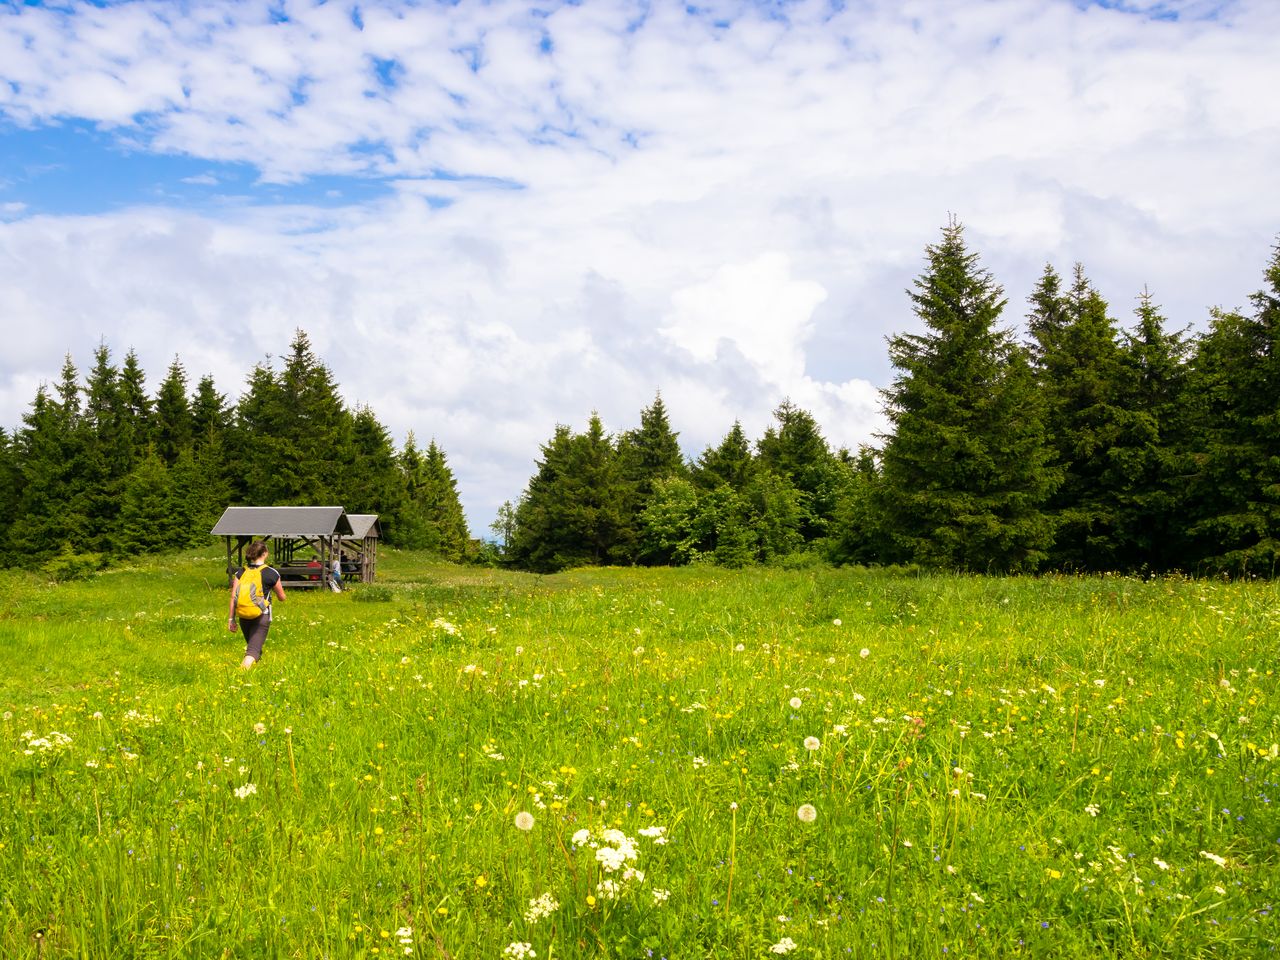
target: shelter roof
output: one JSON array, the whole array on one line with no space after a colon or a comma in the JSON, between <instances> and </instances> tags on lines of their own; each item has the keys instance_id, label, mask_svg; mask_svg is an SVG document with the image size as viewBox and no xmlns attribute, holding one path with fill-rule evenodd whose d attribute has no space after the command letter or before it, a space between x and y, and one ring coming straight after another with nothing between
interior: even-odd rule
<instances>
[{"instance_id":1,"label":"shelter roof","mask_svg":"<svg viewBox=\"0 0 1280 960\"><path fill-rule=\"evenodd\" d=\"M271 507L228 507L211 532L215 536L256 536L287 537L352 535L352 528L344 509L339 506L275 506Z\"/></svg>"},{"instance_id":2,"label":"shelter roof","mask_svg":"<svg viewBox=\"0 0 1280 960\"><path fill-rule=\"evenodd\" d=\"M350 523L353 539L363 539L371 536L380 538L380 527L377 514L348 514L347 519Z\"/></svg>"}]
</instances>

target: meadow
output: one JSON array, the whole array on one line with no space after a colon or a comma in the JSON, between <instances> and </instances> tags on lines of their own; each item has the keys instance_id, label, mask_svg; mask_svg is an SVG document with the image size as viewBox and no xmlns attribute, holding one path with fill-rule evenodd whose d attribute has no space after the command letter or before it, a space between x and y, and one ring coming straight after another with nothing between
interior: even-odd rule
<instances>
[{"instance_id":1,"label":"meadow","mask_svg":"<svg viewBox=\"0 0 1280 960\"><path fill-rule=\"evenodd\" d=\"M1277 669L1280 593L1273 583L1106 577L984 578L847 570L591 569L544 577L439 565L414 555L384 551L378 584L337 595L294 592L279 606L261 665L241 672L242 640L228 633L220 556L209 550L110 570L85 581L52 585L30 571L0 573L0 877L0 955L6 958L523 957L1250 957L1276 954L1280 847Z\"/></svg>"}]
</instances>

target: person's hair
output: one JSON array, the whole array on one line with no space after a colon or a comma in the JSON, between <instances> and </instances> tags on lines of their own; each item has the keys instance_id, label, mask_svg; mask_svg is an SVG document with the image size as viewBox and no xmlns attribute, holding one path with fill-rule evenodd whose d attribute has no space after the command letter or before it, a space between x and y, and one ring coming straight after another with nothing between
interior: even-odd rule
<instances>
[{"instance_id":1,"label":"person's hair","mask_svg":"<svg viewBox=\"0 0 1280 960\"><path fill-rule=\"evenodd\" d=\"M252 563L259 561L267 555L268 551L268 545L263 541L256 541L246 549L245 556L247 562Z\"/></svg>"}]
</instances>

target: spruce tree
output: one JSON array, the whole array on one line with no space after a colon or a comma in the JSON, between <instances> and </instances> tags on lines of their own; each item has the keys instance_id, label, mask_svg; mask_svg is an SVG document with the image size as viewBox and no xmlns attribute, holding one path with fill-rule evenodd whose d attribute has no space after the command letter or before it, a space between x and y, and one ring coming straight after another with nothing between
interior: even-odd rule
<instances>
[{"instance_id":1,"label":"spruce tree","mask_svg":"<svg viewBox=\"0 0 1280 960\"><path fill-rule=\"evenodd\" d=\"M119 380L119 400L125 423L124 432L128 439L131 465L144 456L152 438L152 404L147 392L145 375L140 365L135 351L131 349L127 354L121 368Z\"/></svg>"},{"instance_id":2,"label":"spruce tree","mask_svg":"<svg viewBox=\"0 0 1280 960\"><path fill-rule=\"evenodd\" d=\"M654 542L641 537L642 515L653 494L657 482L663 479L688 476L688 470L678 445L678 434L671 429L664 404L659 393L651 405L641 412L639 428L624 433L618 440L616 454L616 476L622 501L620 523L611 549L615 558L626 562L653 563L668 563L671 555L661 550L654 551Z\"/></svg>"},{"instance_id":3,"label":"spruce tree","mask_svg":"<svg viewBox=\"0 0 1280 960\"><path fill-rule=\"evenodd\" d=\"M886 437L876 503L884 519L894 558L934 566L976 571L1032 570L1042 561L1052 540L1052 525L1043 507L1056 482L1045 437L1042 411L1026 356L1009 332L998 325L1005 302L1001 289L966 246L961 225L953 221L943 231L942 241L926 248L927 267L909 294L925 333L896 335L889 340L890 358L897 372L892 386L884 391L885 409L893 432Z\"/></svg>"},{"instance_id":4,"label":"spruce tree","mask_svg":"<svg viewBox=\"0 0 1280 960\"><path fill-rule=\"evenodd\" d=\"M118 536L120 551L128 555L172 549L184 545L187 517L175 509L174 493L170 472L154 447L150 446L123 483Z\"/></svg>"},{"instance_id":5,"label":"spruce tree","mask_svg":"<svg viewBox=\"0 0 1280 960\"><path fill-rule=\"evenodd\" d=\"M511 553L514 564L545 573L576 565L598 564L618 559L614 552L624 516L615 450L597 414L592 415L586 432L575 436L568 427L558 426L552 440L542 447L543 457L516 509L516 524Z\"/></svg>"},{"instance_id":6,"label":"spruce tree","mask_svg":"<svg viewBox=\"0 0 1280 960\"><path fill-rule=\"evenodd\" d=\"M82 462L78 472L82 483L81 500L73 506L88 520L89 545L93 551L110 554L116 552L121 489L134 461L133 434L120 396L119 373L111 361L109 349L101 343L94 353L94 365L88 376L85 390L82 438Z\"/></svg>"},{"instance_id":7,"label":"spruce tree","mask_svg":"<svg viewBox=\"0 0 1280 960\"><path fill-rule=\"evenodd\" d=\"M786 399L774 412L777 428L769 427L757 445L759 466L786 480L800 495L801 520L799 530L802 540L809 543L825 536L835 511L837 495L841 482L841 471L813 416Z\"/></svg>"},{"instance_id":8,"label":"spruce tree","mask_svg":"<svg viewBox=\"0 0 1280 960\"><path fill-rule=\"evenodd\" d=\"M1055 453L1054 463L1063 480L1048 502L1057 526L1049 563L1071 570L1111 570L1127 566L1137 549L1125 536L1130 525L1122 514L1137 493L1131 473L1142 450L1158 439L1152 423L1125 407L1128 368L1124 364L1116 326L1101 295L1090 284L1081 265L1076 265L1070 290L1055 297L1057 277L1049 267L1032 297L1029 321L1040 391L1045 403L1048 440Z\"/></svg>"},{"instance_id":9,"label":"spruce tree","mask_svg":"<svg viewBox=\"0 0 1280 960\"><path fill-rule=\"evenodd\" d=\"M8 550L24 564L36 564L64 550L83 552L91 547L88 519L74 507L81 491L77 471L79 464L78 414L72 417L79 405L73 391L61 391L69 399L66 406L51 398L42 384L28 412L23 415L23 424L16 442L20 495L12 525L8 531ZM70 381L74 385L74 367Z\"/></svg>"},{"instance_id":10,"label":"spruce tree","mask_svg":"<svg viewBox=\"0 0 1280 960\"><path fill-rule=\"evenodd\" d=\"M157 452L166 465L172 467L183 450L192 445L194 437L194 422L187 394L187 375L179 358L175 356L164 379L158 388L155 403L153 437Z\"/></svg>"},{"instance_id":11,"label":"spruce tree","mask_svg":"<svg viewBox=\"0 0 1280 960\"><path fill-rule=\"evenodd\" d=\"M741 491L750 481L754 467L754 458L750 443L743 430L740 421L736 421L718 446L706 448L693 466L691 473L694 483L704 489L713 489L726 483L733 491Z\"/></svg>"},{"instance_id":12,"label":"spruce tree","mask_svg":"<svg viewBox=\"0 0 1280 960\"><path fill-rule=\"evenodd\" d=\"M453 472L449 467L444 451L432 439L423 459L421 471L421 482L416 492L414 504L426 527L428 540L427 547L447 559L457 562L464 559L469 545L469 535Z\"/></svg>"},{"instance_id":13,"label":"spruce tree","mask_svg":"<svg viewBox=\"0 0 1280 960\"><path fill-rule=\"evenodd\" d=\"M1180 332L1166 332L1164 319L1148 291L1140 295L1135 328L1124 333L1121 348L1126 372L1119 404L1136 422L1131 434L1141 440L1117 450L1117 469L1121 484L1117 492L1120 501L1119 536L1122 548L1117 561L1120 568L1165 571L1180 568L1186 561L1185 524L1186 507L1184 475L1187 469L1182 427L1185 395L1187 344Z\"/></svg>"},{"instance_id":14,"label":"spruce tree","mask_svg":"<svg viewBox=\"0 0 1280 960\"><path fill-rule=\"evenodd\" d=\"M1272 575L1280 555L1280 392L1280 242L1265 273L1265 286L1251 297L1252 313L1215 310L1207 333L1198 341L1191 363L1188 382L1188 423L1192 433L1190 486L1192 558L1204 569Z\"/></svg>"},{"instance_id":15,"label":"spruce tree","mask_svg":"<svg viewBox=\"0 0 1280 960\"><path fill-rule=\"evenodd\" d=\"M225 397L217 391L212 375L205 375L199 382L190 404L193 437L197 446L203 443L214 433L221 435L224 439L232 419Z\"/></svg>"}]
</instances>

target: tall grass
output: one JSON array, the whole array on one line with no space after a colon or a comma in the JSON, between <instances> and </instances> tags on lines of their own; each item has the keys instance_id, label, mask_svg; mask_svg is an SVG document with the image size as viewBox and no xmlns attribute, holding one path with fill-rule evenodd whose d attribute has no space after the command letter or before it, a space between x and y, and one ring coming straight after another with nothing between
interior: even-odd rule
<instances>
[{"instance_id":1,"label":"tall grass","mask_svg":"<svg viewBox=\"0 0 1280 960\"><path fill-rule=\"evenodd\" d=\"M0 759L0 955L7 957L500 957L535 951L537 957L940 957L1249 956L1274 954L1280 820L1272 811L1280 738L1276 707L1277 588L1269 584L1094 578L993 579L823 570L582 570L548 578L445 567L394 551L383 558L385 603L296 592L280 607L260 666L240 672L241 641L226 632L219 558L164 558L61 587L18 572L0 579L0 727L7 749Z\"/></svg>"}]
</instances>

